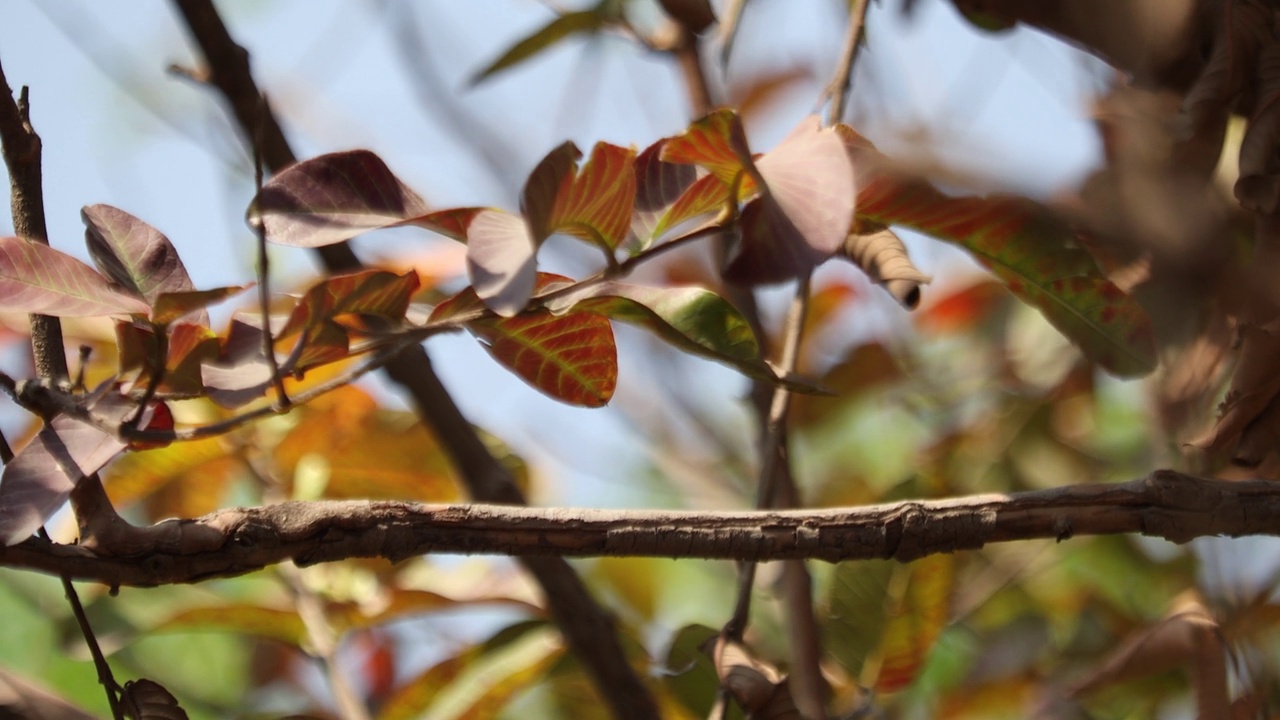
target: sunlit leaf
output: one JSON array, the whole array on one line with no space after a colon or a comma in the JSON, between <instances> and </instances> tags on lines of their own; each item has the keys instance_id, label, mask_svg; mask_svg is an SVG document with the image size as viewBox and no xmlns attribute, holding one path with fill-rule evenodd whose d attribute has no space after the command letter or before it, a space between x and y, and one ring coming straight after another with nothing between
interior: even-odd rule
<instances>
[{"instance_id":1,"label":"sunlit leaf","mask_svg":"<svg viewBox=\"0 0 1280 720\"><path fill-rule=\"evenodd\" d=\"M727 185L732 186L740 174L752 172L754 165L744 130L738 117L732 110L722 108L694 122L684 133L668 139L660 155L662 160L671 163L682 163L698 165L705 168Z\"/></svg>"},{"instance_id":2,"label":"sunlit leaf","mask_svg":"<svg viewBox=\"0 0 1280 720\"><path fill-rule=\"evenodd\" d=\"M122 210L108 205L99 204L83 207L81 217L86 227L85 238L91 257L100 270L115 283L135 293L153 305L161 293L184 292L195 289L177 251L165 235L138 218Z\"/></svg>"},{"instance_id":3,"label":"sunlit leaf","mask_svg":"<svg viewBox=\"0 0 1280 720\"><path fill-rule=\"evenodd\" d=\"M580 291L563 296L548 304L549 309L559 313L568 310L597 312L614 320L624 321L646 328L679 349L725 363L751 376L763 376L776 379L760 356L758 343L748 321L725 299L708 290L697 287L656 288L609 281L592 285Z\"/></svg>"},{"instance_id":4,"label":"sunlit leaf","mask_svg":"<svg viewBox=\"0 0 1280 720\"><path fill-rule=\"evenodd\" d=\"M201 395L204 387L200 365L215 360L219 354L220 342L217 335L205 325L185 322L176 322L168 327L168 349L164 377L157 391L163 397L192 397ZM160 351L155 328L149 321L117 321L115 327L118 355L118 371L123 378L132 373L136 384L144 386L149 382L154 361Z\"/></svg>"},{"instance_id":5,"label":"sunlit leaf","mask_svg":"<svg viewBox=\"0 0 1280 720\"><path fill-rule=\"evenodd\" d=\"M675 202L698 177L694 167L688 164L666 162L661 159L661 153L668 140L663 138L644 150L635 158L633 165L636 182L635 216L632 221L632 230L641 241L643 247L649 239L658 235L657 220L671 204Z\"/></svg>"},{"instance_id":6,"label":"sunlit leaf","mask_svg":"<svg viewBox=\"0 0 1280 720\"><path fill-rule=\"evenodd\" d=\"M833 255L841 246L852 222L854 206L854 172L839 135L833 129L822 129L817 118L811 116L804 121L774 150L755 162L765 186L760 196L743 207L740 222L743 236L733 249L724 271L725 279L756 283L780 282L800 276Z\"/></svg>"},{"instance_id":7,"label":"sunlit leaf","mask_svg":"<svg viewBox=\"0 0 1280 720\"><path fill-rule=\"evenodd\" d=\"M719 679L710 657L706 650L719 634L717 630L701 625L688 625L679 629L673 636L666 655L665 668L666 672L661 675L663 683L684 706L700 717L705 717L715 700L719 687Z\"/></svg>"},{"instance_id":8,"label":"sunlit leaf","mask_svg":"<svg viewBox=\"0 0 1280 720\"><path fill-rule=\"evenodd\" d=\"M186 517L199 515L217 508L227 483L240 462L228 454L228 450L217 437L185 442L145 452L129 452L110 465L102 473L103 483L114 505L121 508L151 497L168 487L175 486L180 493L192 495L199 499L195 504L208 509L182 515L150 515L153 520L176 516Z\"/></svg>"},{"instance_id":9,"label":"sunlit leaf","mask_svg":"<svg viewBox=\"0 0 1280 720\"><path fill-rule=\"evenodd\" d=\"M836 567L827 604L828 614L823 624L825 632L824 647L852 677L858 677L869 657L879 644L888 616L887 599L891 578L895 572L906 572L905 567L892 561L869 560L852 563L841 563Z\"/></svg>"},{"instance_id":10,"label":"sunlit leaf","mask_svg":"<svg viewBox=\"0 0 1280 720\"><path fill-rule=\"evenodd\" d=\"M248 289L251 285L221 287L207 290L196 290L171 292L167 291L159 293L152 301L151 321L159 325L166 325L191 314L223 301Z\"/></svg>"},{"instance_id":11,"label":"sunlit leaf","mask_svg":"<svg viewBox=\"0 0 1280 720\"><path fill-rule=\"evenodd\" d=\"M536 277L536 261L537 243L523 218L498 210L485 210L475 216L468 227L467 238L467 268L475 291L487 307L499 315L510 316L524 308L532 294Z\"/></svg>"},{"instance_id":12,"label":"sunlit leaf","mask_svg":"<svg viewBox=\"0 0 1280 720\"><path fill-rule=\"evenodd\" d=\"M625 238L629 228L636 197L636 177L632 167L635 156L635 150L600 142L594 146L588 161L573 178L572 183L557 194L547 222L550 231L566 233L599 244L609 250L616 248Z\"/></svg>"},{"instance_id":13,"label":"sunlit leaf","mask_svg":"<svg viewBox=\"0 0 1280 720\"><path fill-rule=\"evenodd\" d=\"M652 238L658 238L671 229L691 219L715 212L724 212L730 200L731 188L714 175L706 175L691 184L676 200L659 219L653 230Z\"/></svg>"},{"instance_id":14,"label":"sunlit leaf","mask_svg":"<svg viewBox=\"0 0 1280 720\"><path fill-rule=\"evenodd\" d=\"M511 67L532 57L563 39L575 34L586 34L598 32L604 25L607 18L599 9L562 13L548 24L518 42L510 48L500 57L475 75L471 82L477 84L498 72Z\"/></svg>"},{"instance_id":15,"label":"sunlit leaf","mask_svg":"<svg viewBox=\"0 0 1280 720\"><path fill-rule=\"evenodd\" d=\"M1068 225L1028 199L1006 196L976 197L948 197L926 182L894 174L871 145L847 127L840 127L858 170L857 214L880 224L905 225L964 247L1001 279L1017 297L1040 310L1053 325L1079 346L1087 357L1118 376L1136 376L1152 371L1157 362L1150 319L1138 304L1106 278Z\"/></svg>"},{"instance_id":16,"label":"sunlit leaf","mask_svg":"<svg viewBox=\"0 0 1280 720\"><path fill-rule=\"evenodd\" d=\"M378 156L366 149L324 155L292 165L270 179L254 200L249 212L250 222L261 222L269 242L298 247L318 247L341 242L368 231L397 225L429 213L425 201L396 177Z\"/></svg>"},{"instance_id":17,"label":"sunlit leaf","mask_svg":"<svg viewBox=\"0 0 1280 720\"><path fill-rule=\"evenodd\" d=\"M70 317L105 315L144 314L149 311L146 303L117 289L104 277L80 261L42 244L13 237L1 237L0 242L0 310Z\"/></svg>"},{"instance_id":18,"label":"sunlit leaf","mask_svg":"<svg viewBox=\"0 0 1280 720\"><path fill-rule=\"evenodd\" d=\"M350 322L342 322L348 317L355 321L365 318L374 318L385 323L396 323L403 319L408 307L409 301L419 284L417 273L407 272L401 275L381 270L364 270L326 279L309 288L293 310L286 324L276 338L286 338L301 332L298 342L303 347L293 369L301 369L344 358L348 353L350 334L359 330Z\"/></svg>"},{"instance_id":19,"label":"sunlit leaf","mask_svg":"<svg viewBox=\"0 0 1280 720\"><path fill-rule=\"evenodd\" d=\"M535 309L510 318L485 319L468 323L466 327L498 362L541 391L566 403L589 407L604 406L612 396L617 380L616 347L611 326L607 318L594 312L569 311L558 315L546 309ZM476 302L475 290L469 288L436 307L431 316L432 322L444 319L464 308L474 307ZM568 278L539 273L539 292L568 283Z\"/></svg>"},{"instance_id":20,"label":"sunlit leaf","mask_svg":"<svg viewBox=\"0 0 1280 720\"><path fill-rule=\"evenodd\" d=\"M475 207L445 209L430 213L413 219L412 224L425 228L459 241L465 242L468 228L472 220L487 208Z\"/></svg>"}]
</instances>

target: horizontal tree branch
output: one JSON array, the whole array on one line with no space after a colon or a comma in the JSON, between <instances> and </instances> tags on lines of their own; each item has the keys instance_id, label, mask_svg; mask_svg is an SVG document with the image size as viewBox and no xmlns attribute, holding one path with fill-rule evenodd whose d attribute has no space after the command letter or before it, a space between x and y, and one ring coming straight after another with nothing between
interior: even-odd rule
<instances>
[{"instance_id":1,"label":"horizontal tree branch","mask_svg":"<svg viewBox=\"0 0 1280 720\"><path fill-rule=\"evenodd\" d=\"M1280 482L1211 480L1161 469L1142 479L1116 484L1090 484L1038 491L832 509L731 512L573 509L491 505L433 505L388 501L337 501L293 502L248 509L228 509L194 520L171 521L140 529L146 550L126 556L101 556L86 548L32 539L0 551L0 565L72 576L116 586L155 586L245 574L289 559L302 566L359 557L382 557L394 561L429 553L497 554L519 556L637 556L762 561L800 558L830 561L881 558L909 561L931 554L980 548L989 543L1051 538L1061 541L1077 535L1139 533L1181 543L1202 536L1280 535Z\"/></svg>"}]
</instances>

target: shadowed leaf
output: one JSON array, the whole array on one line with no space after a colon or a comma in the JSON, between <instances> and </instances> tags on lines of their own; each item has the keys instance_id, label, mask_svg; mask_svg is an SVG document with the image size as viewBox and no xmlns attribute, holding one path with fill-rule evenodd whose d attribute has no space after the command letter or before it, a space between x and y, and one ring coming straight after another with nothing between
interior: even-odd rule
<instances>
[{"instance_id":1,"label":"shadowed leaf","mask_svg":"<svg viewBox=\"0 0 1280 720\"><path fill-rule=\"evenodd\" d=\"M593 312L570 311L559 314L541 308L507 318L474 321L465 325L495 359L537 389L563 402L588 407L602 407L612 396L617 380L616 347L610 322L606 317ZM433 322L477 307L475 290L467 289L437 306L430 317ZM570 282L568 278L542 273L538 277L538 292L545 292Z\"/></svg>"},{"instance_id":2,"label":"shadowed leaf","mask_svg":"<svg viewBox=\"0 0 1280 720\"><path fill-rule=\"evenodd\" d=\"M120 698L121 709L127 717L133 720L187 720L188 716L171 693L158 683L147 679L140 679L125 682Z\"/></svg>"},{"instance_id":3,"label":"shadowed leaf","mask_svg":"<svg viewBox=\"0 0 1280 720\"><path fill-rule=\"evenodd\" d=\"M565 196L571 192L577 168L577 162L583 155L573 142L564 142L548 153L535 167L527 178L522 190L520 207L536 247L554 231L553 217L558 198Z\"/></svg>"},{"instance_id":4,"label":"shadowed leaf","mask_svg":"<svg viewBox=\"0 0 1280 720\"><path fill-rule=\"evenodd\" d=\"M869 143L846 126L839 126L858 171L858 217L887 225L904 225L962 246L1006 284L1016 297L1040 310L1055 327L1080 347L1087 357L1114 374L1124 377L1146 374L1158 364L1150 319L1138 304L1103 275L1091 255L1079 244L1074 230L1031 200L1011 196L949 197L928 183L896 173L886 166L886 160Z\"/></svg>"},{"instance_id":5,"label":"shadowed leaf","mask_svg":"<svg viewBox=\"0 0 1280 720\"><path fill-rule=\"evenodd\" d=\"M64 317L135 314L148 313L148 305L142 300L122 292L101 275L80 261L45 245L13 237L2 237L0 241L0 310L41 314Z\"/></svg>"},{"instance_id":6,"label":"shadowed leaf","mask_svg":"<svg viewBox=\"0 0 1280 720\"><path fill-rule=\"evenodd\" d=\"M476 207L464 207L447 209L434 212L413 219L411 223L462 242L466 242L467 230L472 220L479 214L486 211L486 208Z\"/></svg>"},{"instance_id":7,"label":"shadowed leaf","mask_svg":"<svg viewBox=\"0 0 1280 720\"><path fill-rule=\"evenodd\" d=\"M641 248L647 245L649 240L659 234L656 224L657 220L671 204L675 202L697 178L697 170L688 164L666 162L661 159L661 153L668 141L664 138L645 149L635 158L633 165L636 183L635 215L632 221L632 230L641 242Z\"/></svg>"},{"instance_id":8,"label":"shadowed leaf","mask_svg":"<svg viewBox=\"0 0 1280 720\"><path fill-rule=\"evenodd\" d=\"M739 642L729 641L722 637L716 641L713 653L713 660L722 685L749 717L764 720L803 720L791 694L787 677L772 665L753 657L747 647Z\"/></svg>"},{"instance_id":9,"label":"shadowed leaf","mask_svg":"<svg viewBox=\"0 0 1280 720\"><path fill-rule=\"evenodd\" d=\"M59 415L43 428L5 467L0 480L0 541L9 546L28 538L56 512L80 480L98 471L128 445L113 435L66 415ZM132 415L136 406L127 397L112 393L97 402L93 409L96 414L115 422L121 422Z\"/></svg>"},{"instance_id":10,"label":"shadowed leaf","mask_svg":"<svg viewBox=\"0 0 1280 720\"><path fill-rule=\"evenodd\" d=\"M600 11L594 9L563 13L549 23L509 48L503 55L475 75L470 83L477 84L496 73L513 66L532 57L563 39L574 34L596 33L604 26L606 18Z\"/></svg>"},{"instance_id":11,"label":"shadowed leaf","mask_svg":"<svg viewBox=\"0 0 1280 720\"><path fill-rule=\"evenodd\" d=\"M677 199L661 217L654 228L652 238L657 239L669 230L691 219L711 213L724 211L729 205L731 188L714 175L707 175L694 182Z\"/></svg>"},{"instance_id":12,"label":"shadowed leaf","mask_svg":"<svg viewBox=\"0 0 1280 720\"><path fill-rule=\"evenodd\" d=\"M157 391L162 397L194 397L202 394L204 387L201 370L201 364L217 360L220 348L220 342L217 335L205 325L183 322L178 322L168 327L168 350L164 377ZM133 373L132 379L136 385L144 386L150 381L152 361L160 351L154 327L148 321L117 321L115 327L118 352L118 371L123 378Z\"/></svg>"},{"instance_id":13,"label":"shadowed leaf","mask_svg":"<svg viewBox=\"0 0 1280 720\"><path fill-rule=\"evenodd\" d=\"M250 223L262 222L268 240L274 243L298 247L318 247L341 242L368 231L398 225L429 213L425 201L396 177L378 156L366 149L324 155L289 166L267 182L249 208Z\"/></svg>"},{"instance_id":14,"label":"shadowed leaf","mask_svg":"<svg viewBox=\"0 0 1280 720\"><path fill-rule=\"evenodd\" d=\"M133 215L112 206L99 204L84 207L80 213L86 227L85 238L91 257L100 270L112 281L154 304L161 293L190 291L195 289L176 250L167 237L154 228Z\"/></svg>"},{"instance_id":15,"label":"shadowed leaf","mask_svg":"<svg viewBox=\"0 0 1280 720\"><path fill-rule=\"evenodd\" d=\"M663 9L690 32L696 34L700 33L716 21L716 16L708 0L660 0Z\"/></svg>"}]
</instances>

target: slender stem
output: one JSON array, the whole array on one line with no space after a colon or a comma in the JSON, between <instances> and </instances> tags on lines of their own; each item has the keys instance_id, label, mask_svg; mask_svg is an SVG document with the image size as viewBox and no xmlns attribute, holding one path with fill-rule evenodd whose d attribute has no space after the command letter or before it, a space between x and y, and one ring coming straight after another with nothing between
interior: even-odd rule
<instances>
[{"instance_id":1,"label":"slender stem","mask_svg":"<svg viewBox=\"0 0 1280 720\"><path fill-rule=\"evenodd\" d=\"M262 336L262 351L267 360L271 373L271 378L276 394L276 403L279 410L287 410L291 404L275 353L273 336L270 319L270 271L265 224L259 221L252 223L257 242L258 264L258 298L263 327ZM267 98L264 94L259 96L258 120L255 125L251 143L254 171L255 198L262 194L265 161L262 148L269 109Z\"/></svg>"},{"instance_id":2,"label":"slender stem","mask_svg":"<svg viewBox=\"0 0 1280 720\"><path fill-rule=\"evenodd\" d=\"M679 64L687 91L694 117L702 117L712 112L716 106L701 57L700 37L682 26L680 40L673 52Z\"/></svg>"},{"instance_id":3,"label":"slender stem","mask_svg":"<svg viewBox=\"0 0 1280 720\"><path fill-rule=\"evenodd\" d=\"M830 125L843 121L848 95L851 89L853 69L862 43L862 36L869 4L867 0L853 0L850 10L850 18L843 45L840 60L837 65L837 71L827 89L831 102L829 113Z\"/></svg>"}]
</instances>

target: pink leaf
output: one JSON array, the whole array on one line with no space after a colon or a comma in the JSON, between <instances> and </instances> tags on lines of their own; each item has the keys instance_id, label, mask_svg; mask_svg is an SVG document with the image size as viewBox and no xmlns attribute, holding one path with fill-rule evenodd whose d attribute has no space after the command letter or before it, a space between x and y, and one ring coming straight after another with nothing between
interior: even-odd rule
<instances>
[{"instance_id":1,"label":"pink leaf","mask_svg":"<svg viewBox=\"0 0 1280 720\"><path fill-rule=\"evenodd\" d=\"M72 317L123 314L146 314L149 309L145 302L120 291L105 278L81 261L42 244L13 237L0 238L0 310Z\"/></svg>"}]
</instances>

